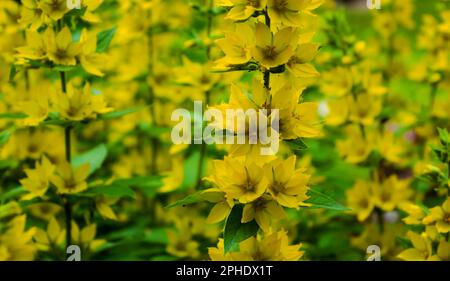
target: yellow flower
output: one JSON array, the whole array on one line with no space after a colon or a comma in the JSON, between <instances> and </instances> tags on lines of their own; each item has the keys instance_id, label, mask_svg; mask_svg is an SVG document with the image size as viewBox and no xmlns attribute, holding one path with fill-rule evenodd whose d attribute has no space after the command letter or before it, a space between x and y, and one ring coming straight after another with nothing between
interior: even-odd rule
<instances>
[{"instance_id":1,"label":"yellow flower","mask_svg":"<svg viewBox=\"0 0 450 281\"><path fill-rule=\"evenodd\" d=\"M409 180L398 180L397 175L392 175L380 184L376 184L373 189L373 200L375 205L383 210L387 212L391 211L395 208L401 204L406 202L413 192L409 188Z\"/></svg>"},{"instance_id":2,"label":"yellow flower","mask_svg":"<svg viewBox=\"0 0 450 281\"><path fill-rule=\"evenodd\" d=\"M293 73L297 78L314 77L320 76L319 74L313 65L312 65L307 62L311 62L317 54L317 51L320 45L313 43L307 43L303 44L300 44L297 48L294 55L290 59L287 63L287 69Z\"/></svg>"},{"instance_id":3,"label":"yellow flower","mask_svg":"<svg viewBox=\"0 0 450 281\"><path fill-rule=\"evenodd\" d=\"M272 68L287 63L294 53L293 45L298 41L298 37L293 28L285 28L279 31L274 36L269 27L261 23L257 23L255 32L256 46L252 50L253 57L263 66L266 68Z\"/></svg>"},{"instance_id":4,"label":"yellow flower","mask_svg":"<svg viewBox=\"0 0 450 281\"><path fill-rule=\"evenodd\" d=\"M48 32L46 32L47 52L48 59L58 65L76 65L76 56L80 53L81 49L80 44L72 42L72 35L68 27L66 25L56 36L51 28L47 28Z\"/></svg>"},{"instance_id":5,"label":"yellow flower","mask_svg":"<svg viewBox=\"0 0 450 281\"><path fill-rule=\"evenodd\" d=\"M71 233L71 237L74 244L79 245L86 251L94 252L100 247L106 243L106 241L102 239L95 239L97 231L97 225L94 223L89 224L80 230L79 226L73 221L72 222Z\"/></svg>"},{"instance_id":6,"label":"yellow flower","mask_svg":"<svg viewBox=\"0 0 450 281\"><path fill-rule=\"evenodd\" d=\"M318 107L317 103L311 102L303 102L299 103L299 99L302 92L294 89L291 85L287 84L279 90L274 93L272 97L271 108L275 109L279 109L279 123L280 135L282 139L291 139L316 137L321 134L318 112Z\"/></svg>"},{"instance_id":7,"label":"yellow flower","mask_svg":"<svg viewBox=\"0 0 450 281\"><path fill-rule=\"evenodd\" d=\"M329 96L340 97L346 96L346 95L350 94L353 84L354 76L352 72L348 69L343 67L338 67L323 73L321 77L322 81L320 85L321 91L325 94Z\"/></svg>"},{"instance_id":8,"label":"yellow flower","mask_svg":"<svg viewBox=\"0 0 450 281\"><path fill-rule=\"evenodd\" d=\"M228 13L226 18L231 19L236 21L240 21L245 20L252 16L256 11L262 11L266 6L267 0L227 0L222 2L218 5L229 7L232 9Z\"/></svg>"},{"instance_id":9,"label":"yellow flower","mask_svg":"<svg viewBox=\"0 0 450 281\"><path fill-rule=\"evenodd\" d=\"M406 234L410 239L413 245L413 248L408 249L400 253L398 256L400 259L408 261L421 261L432 260L432 248L431 241L426 236L422 235L410 231Z\"/></svg>"},{"instance_id":10,"label":"yellow flower","mask_svg":"<svg viewBox=\"0 0 450 281\"><path fill-rule=\"evenodd\" d=\"M167 234L169 242L166 248L167 252L172 255L181 258L196 258L200 255L199 248L199 243L192 239L191 230L188 225L187 221L180 221L177 223L178 231L171 230L167 231Z\"/></svg>"},{"instance_id":11,"label":"yellow flower","mask_svg":"<svg viewBox=\"0 0 450 281\"><path fill-rule=\"evenodd\" d=\"M71 194L78 193L87 189L87 185L86 180L89 174L89 164L84 164L77 168L73 168L68 162L64 162L60 164L57 170L58 171L57 175L53 175L51 178L51 182L56 186L58 193L63 194Z\"/></svg>"},{"instance_id":12,"label":"yellow flower","mask_svg":"<svg viewBox=\"0 0 450 281\"><path fill-rule=\"evenodd\" d=\"M253 29L246 24L236 25L236 32L229 32L225 33L225 37L220 39L216 40L216 44L221 48L225 55L225 57L220 59L221 60L216 61L217 64L226 66L236 64L244 64L248 62L252 58L251 51L255 44L254 32Z\"/></svg>"},{"instance_id":13,"label":"yellow flower","mask_svg":"<svg viewBox=\"0 0 450 281\"><path fill-rule=\"evenodd\" d=\"M268 186L268 190L269 192L276 202L283 206L291 208L297 208L300 206L310 206L303 202L309 198L306 194L309 189L307 185L311 175L306 174L304 169L295 169L296 160L296 156L292 156L285 160L278 159L264 166L265 174L269 181Z\"/></svg>"},{"instance_id":14,"label":"yellow flower","mask_svg":"<svg viewBox=\"0 0 450 281\"><path fill-rule=\"evenodd\" d=\"M57 214L62 210L62 207L54 203L48 202L43 202L39 203L36 203L29 206L27 208L33 216L47 221L54 217Z\"/></svg>"},{"instance_id":15,"label":"yellow flower","mask_svg":"<svg viewBox=\"0 0 450 281\"><path fill-rule=\"evenodd\" d=\"M22 185L30 194L25 195L24 199L28 200L37 197L42 197L46 192L49 186L49 181L53 174L55 169L54 165L44 156L39 164L37 161L34 169L25 169L25 174L26 172L27 177L19 181Z\"/></svg>"},{"instance_id":16,"label":"yellow flower","mask_svg":"<svg viewBox=\"0 0 450 281\"><path fill-rule=\"evenodd\" d=\"M273 223L281 219L286 218L286 215L283 208L275 201L270 198L270 196L265 195L248 204L245 204L243 211L241 223L246 223L255 220L260 227L264 232L268 233Z\"/></svg>"},{"instance_id":17,"label":"yellow flower","mask_svg":"<svg viewBox=\"0 0 450 281\"><path fill-rule=\"evenodd\" d=\"M67 0L41 0L39 3L39 7L41 8L43 12L53 20L56 21L62 18L69 10L67 4Z\"/></svg>"},{"instance_id":18,"label":"yellow flower","mask_svg":"<svg viewBox=\"0 0 450 281\"><path fill-rule=\"evenodd\" d=\"M209 214L207 218L207 222L213 224L222 221L227 218L231 211L234 203L232 199L227 199L224 192L217 188L212 188L205 190L201 193L201 197L211 203L215 203L214 207L211 209Z\"/></svg>"},{"instance_id":19,"label":"yellow flower","mask_svg":"<svg viewBox=\"0 0 450 281\"><path fill-rule=\"evenodd\" d=\"M37 126L48 117L49 111L49 91L48 87L34 86L30 93L30 99L21 103L21 111L28 116L22 120L21 119L21 124L25 126Z\"/></svg>"},{"instance_id":20,"label":"yellow flower","mask_svg":"<svg viewBox=\"0 0 450 281\"><path fill-rule=\"evenodd\" d=\"M118 218L114 211L111 207L111 205L113 205L118 202L118 198L98 198L95 203L96 207L97 210L102 217L105 218L117 221L119 219Z\"/></svg>"},{"instance_id":21,"label":"yellow flower","mask_svg":"<svg viewBox=\"0 0 450 281\"><path fill-rule=\"evenodd\" d=\"M62 245L65 240L65 235L66 231L62 228L53 216L49 221L49 222L45 231L39 228L35 230L37 231L34 236L38 248L42 251L49 251L52 247Z\"/></svg>"},{"instance_id":22,"label":"yellow flower","mask_svg":"<svg viewBox=\"0 0 450 281\"><path fill-rule=\"evenodd\" d=\"M86 10L82 18L84 20L91 23L97 23L101 22L101 20L98 16L93 13L103 2L103 0L82 0L81 5L84 7L86 7Z\"/></svg>"},{"instance_id":23,"label":"yellow flower","mask_svg":"<svg viewBox=\"0 0 450 281\"><path fill-rule=\"evenodd\" d=\"M263 195L267 188L267 182L263 176L263 169L250 161L244 162L235 158L227 157L223 160L216 160L213 162L214 168L213 176L208 179L217 185L220 190L226 193L227 198L235 199L242 203L248 203L253 201Z\"/></svg>"},{"instance_id":24,"label":"yellow flower","mask_svg":"<svg viewBox=\"0 0 450 281\"><path fill-rule=\"evenodd\" d=\"M391 162L396 164L400 164L404 162L405 158L404 159L405 150L406 146L402 140L395 137L393 133L387 130L386 129L383 133L378 136L377 143L377 149L382 155L385 159Z\"/></svg>"},{"instance_id":25,"label":"yellow flower","mask_svg":"<svg viewBox=\"0 0 450 281\"><path fill-rule=\"evenodd\" d=\"M372 212L374 208L374 204L371 198L372 188L370 183L364 181L358 180L353 188L349 190L345 193L347 194L348 207L352 209L352 213L356 214L359 221L364 221L369 217Z\"/></svg>"},{"instance_id":26,"label":"yellow flower","mask_svg":"<svg viewBox=\"0 0 450 281\"><path fill-rule=\"evenodd\" d=\"M321 5L323 1L321 0L268 0L267 2L268 12L270 19L276 24L287 26L301 26L303 23L306 14L311 15L310 11L316 9Z\"/></svg>"},{"instance_id":27,"label":"yellow flower","mask_svg":"<svg viewBox=\"0 0 450 281\"><path fill-rule=\"evenodd\" d=\"M45 35L41 34L36 31L26 30L26 41L27 45L25 46L16 48L18 53L15 57L36 60L40 60L46 58L47 52L47 47L46 38L51 35L49 33L50 28L43 34Z\"/></svg>"},{"instance_id":28,"label":"yellow flower","mask_svg":"<svg viewBox=\"0 0 450 281\"><path fill-rule=\"evenodd\" d=\"M380 113L382 109L382 102L380 98L370 96L369 94L358 94L355 99L348 99L349 105L349 111L350 109L349 117L350 121L367 126L374 124L376 118Z\"/></svg>"},{"instance_id":29,"label":"yellow flower","mask_svg":"<svg viewBox=\"0 0 450 281\"><path fill-rule=\"evenodd\" d=\"M223 240L220 239L217 248L209 248L208 251L210 258L214 261L290 261L298 261L303 256L304 252L299 250L303 244L289 245L288 237L286 231L280 229L280 231L265 235L264 237L252 237L244 241L239 244L239 252L231 252L224 255L223 246Z\"/></svg>"},{"instance_id":30,"label":"yellow flower","mask_svg":"<svg viewBox=\"0 0 450 281\"><path fill-rule=\"evenodd\" d=\"M422 220L424 216L424 212L422 208L419 206L407 202L400 205L400 208L408 214L408 216L402 219L405 223L409 225L412 224L421 224Z\"/></svg>"},{"instance_id":31,"label":"yellow flower","mask_svg":"<svg viewBox=\"0 0 450 281\"><path fill-rule=\"evenodd\" d=\"M338 140L336 143L338 151L341 157L343 157L347 162L355 164L365 161L370 154L373 149L372 134L368 134L364 137L362 133L360 128L356 125L350 125L346 127L345 126L344 131L346 135L346 138L342 140Z\"/></svg>"},{"instance_id":32,"label":"yellow flower","mask_svg":"<svg viewBox=\"0 0 450 281\"><path fill-rule=\"evenodd\" d=\"M26 26L30 25L30 30L34 31L36 30L43 24L44 20L43 13L39 6L39 4L38 0L21 0L22 4L23 4L23 8L21 11L21 17L19 21L22 25Z\"/></svg>"},{"instance_id":33,"label":"yellow flower","mask_svg":"<svg viewBox=\"0 0 450 281\"><path fill-rule=\"evenodd\" d=\"M97 45L97 38L94 34L89 34L85 28L82 32L80 42L82 48L79 56L81 64L86 71L91 74L102 77L104 74L99 68L106 63L106 55L102 54L96 53Z\"/></svg>"},{"instance_id":34,"label":"yellow flower","mask_svg":"<svg viewBox=\"0 0 450 281\"><path fill-rule=\"evenodd\" d=\"M450 242L446 241L443 239L441 239L437 249L437 256L439 260L444 261L450 261Z\"/></svg>"},{"instance_id":35,"label":"yellow flower","mask_svg":"<svg viewBox=\"0 0 450 281\"><path fill-rule=\"evenodd\" d=\"M3 234L3 229L0 229L0 261L29 261L33 260L38 248L32 243L32 239L35 232L35 228L32 228L26 231L25 232L26 216L24 215L13 218L8 224L7 229Z\"/></svg>"},{"instance_id":36,"label":"yellow flower","mask_svg":"<svg viewBox=\"0 0 450 281\"><path fill-rule=\"evenodd\" d=\"M87 119L91 119L96 118L97 114L101 114L109 112L113 109L108 107L107 106L102 95L92 95L90 85L86 84L83 90L77 89L70 83L67 88L67 93L58 93L55 98L54 105L56 111L60 113L61 117L68 120L77 121L81 121Z\"/></svg>"},{"instance_id":37,"label":"yellow flower","mask_svg":"<svg viewBox=\"0 0 450 281\"><path fill-rule=\"evenodd\" d=\"M450 230L450 198L447 198L445 202L440 206L435 207L430 209L430 214L426 216L423 220L423 223L428 225L429 224L435 224L436 227L439 233L448 233Z\"/></svg>"}]
</instances>

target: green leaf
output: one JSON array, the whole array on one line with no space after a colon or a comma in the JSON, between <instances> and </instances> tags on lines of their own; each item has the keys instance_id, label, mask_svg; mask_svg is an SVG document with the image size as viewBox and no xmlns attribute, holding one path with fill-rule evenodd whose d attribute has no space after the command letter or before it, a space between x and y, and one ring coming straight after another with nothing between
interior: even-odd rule
<instances>
[{"instance_id":1,"label":"green leaf","mask_svg":"<svg viewBox=\"0 0 450 281\"><path fill-rule=\"evenodd\" d=\"M13 81L15 77L18 72L18 71L15 65L13 65L15 64L11 65L9 75L9 82L12 82Z\"/></svg>"},{"instance_id":2,"label":"green leaf","mask_svg":"<svg viewBox=\"0 0 450 281\"><path fill-rule=\"evenodd\" d=\"M147 196L150 197L155 195L157 190L164 185L162 180L163 176L157 175L153 175L155 176L143 176L126 179L119 179L115 181L115 183L120 184L126 186L137 188L141 191Z\"/></svg>"},{"instance_id":3,"label":"green leaf","mask_svg":"<svg viewBox=\"0 0 450 281\"><path fill-rule=\"evenodd\" d=\"M308 149L308 147L305 143L300 137L299 139L291 140L286 141L287 143L293 151L300 151Z\"/></svg>"},{"instance_id":4,"label":"green leaf","mask_svg":"<svg viewBox=\"0 0 450 281\"><path fill-rule=\"evenodd\" d=\"M260 227L257 224L254 220L250 222L242 224L241 222L243 207L242 205L235 205L232 210L226 221L224 231L224 252L225 254L235 247L241 242L255 235Z\"/></svg>"},{"instance_id":5,"label":"green leaf","mask_svg":"<svg viewBox=\"0 0 450 281\"><path fill-rule=\"evenodd\" d=\"M19 164L19 162L15 160L0 160L0 170L3 169L9 169L17 167Z\"/></svg>"},{"instance_id":6,"label":"green leaf","mask_svg":"<svg viewBox=\"0 0 450 281\"><path fill-rule=\"evenodd\" d=\"M440 137L441 144L445 146L445 145L450 144L450 136L449 132L445 129L438 128L439 137Z\"/></svg>"},{"instance_id":7,"label":"green leaf","mask_svg":"<svg viewBox=\"0 0 450 281\"><path fill-rule=\"evenodd\" d=\"M0 118L5 119L23 119L27 117L29 115L27 115L23 113L2 113L1 115L0 113Z\"/></svg>"},{"instance_id":8,"label":"green leaf","mask_svg":"<svg viewBox=\"0 0 450 281\"><path fill-rule=\"evenodd\" d=\"M169 240L168 239L167 233L165 228L159 227L161 228L152 228L149 230L145 232L145 234L144 241L150 243L164 244L168 244Z\"/></svg>"},{"instance_id":9,"label":"green leaf","mask_svg":"<svg viewBox=\"0 0 450 281\"><path fill-rule=\"evenodd\" d=\"M66 72L74 70L77 67L75 66L71 66L61 65L57 65L53 67L53 70L61 72Z\"/></svg>"},{"instance_id":10,"label":"green leaf","mask_svg":"<svg viewBox=\"0 0 450 281\"><path fill-rule=\"evenodd\" d=\"M184 198L168 205L166 208L172 208L177 206L181 206L185 207L187 205L193 204L204 201L200 194L202 193L199 191Z\"/></svg>"},{"instance_id":11,"label":"green leaf","mask_svg":"<svg viewBox=\"0 0 450 281\"><path fill-rule=\"evenodd\" d=\"M22 187L19 186L19 187L14 188L1 194L0 195L0 202L3 202L14 198L18 198L21 195L26 193L26 190Z\"/></svg>"},{"instance_id":12,"label":"green leaf","mask_svg":"<svg viewBox=\"0 0 450 281\"><path fill-rule=\"evenodd\" d=\"M133 108L129 108L117 111L110 112L102 115L99 118L99 119L104 120L110 120L120 118L126 115L134 113L139 111L142 110L143 107L135 107Z\"/></svg>"},{"instance_id":13,"label":"green leaf","mask_svg":"<svg viewBox=\"0 0 450 281\"><path fill-rule=\"evenodd\" d=\"M73 158L72 163L73 167L78 167L82 165L82 164L89 163L90 167L90 171L89 173L91 174L99 168L100 168L105 159L107 155L107 149L105 145L101 144L88 151Z\"/></svg>"},{"instance_id":14,"label":"green leaf","mask_svg":"<svg viewBox=\"0 0 450 281\"><path fill-rule=\"evenodd\" d=\"M325 194L314 189L310 189L307 194L311 197L309 199L304 202L312 204L312 208L322 208L334 210L339 211L345 211L352 210L348 208L339 203L329 196Z\"/></svg>"},{"instance_id":15,"label":"green leaf","mask_svg":"<svg viewBox=\"0 0 450 281\"><path fill-rule=\"evenodd\" d=\"M96 51L97 53L101 53L106 52L116 32L116 27L100 32L97 35L97 47Z\"/></svg>"},{"instance_id":16,"label":"green leaf","mask_svg":"<svg viewBox=\"0 0 450 281\"><path fill-rule=\"evenodd\" d=\"M80 196L85 196L92 197L103 196L111 198L122 198L124 197L135 198L135 192L129 187L125 185L119 183L113 182L112 184L93 187L89 189L85 192L80 194Z\"/></svg>"},{"instance_id":17,"label":"green leaf","mask_svg":"<svg viewBox=\"0 0 450 281\"><path fill-rule=\"evenodd\" d=\"M11 128L1 132L0 133L0 147L1 147L7 143L14 132L15 130L15 128Z\"/></svg>"}]
</instances>

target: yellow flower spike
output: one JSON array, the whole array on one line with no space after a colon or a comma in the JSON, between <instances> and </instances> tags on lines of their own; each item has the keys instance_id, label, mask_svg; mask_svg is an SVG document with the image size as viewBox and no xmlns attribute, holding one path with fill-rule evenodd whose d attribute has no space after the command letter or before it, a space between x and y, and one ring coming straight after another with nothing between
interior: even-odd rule
<instances>
[{"instance_id":1,"label":"yellow flower spike","mask_svg":"<svg viewBox=\"0 0 450 281\"><path fill-rule=\"evenodd\" d=\"M298 41L298 36L293 28L285 28L279 31L274 36L269 27L259 22L256 26L255 32L256 46L252 50L253 57L263 66L266 68L272 68L287 63L294 53L293 45Z\"/></svg>"},{"instance_id":2,"label":"yellow flower spike","mask_svg":"<svg viewBox=\"0 0 450 281\"><path fill-rule=\"evenodd\" d=\"M66 162L62 162L59 166L57 170L58 174L51 177L51 181L56 187L58 193L63 194L71 194L78 193L87 189L87 185L86 180L89 174L89 163L84 164L77 168L73 168L72 165Z\"/></svg>"},{"instance_id":3,"label":"yellow flower spike","mask_svg":"<svg viewBox=\"0 0 450 281\"><path fill-rule=\"evenodd\" d=\"M48 59L58 65L76 65L76 56L81 52L81 47L79 43L74 43L72 40L72 35L68 27L66 25L56 36L51 28L48 28L46 31L47 53Z\"/></svg>"}]
</instances>

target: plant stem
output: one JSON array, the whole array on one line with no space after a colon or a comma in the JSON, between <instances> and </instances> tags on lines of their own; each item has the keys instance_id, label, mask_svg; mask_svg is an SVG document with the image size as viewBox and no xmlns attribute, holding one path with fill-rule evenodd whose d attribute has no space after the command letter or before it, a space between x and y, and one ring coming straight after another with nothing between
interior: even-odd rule
<instances>
[{"instance_id":1,"label":"plant stem","mask_svg":"<svg viewBox=\"0 0 450 281\"><path fill-rule=\"evenodd\" d=\"M201 184L202 180L203 168L203 163L207 153L207 144L203 141L202 141L200 149L200 155L198 165L197 178L196 185L197 189ZM208 10L207 17L207 35L208 39L211 37L213 21L212 10L214 2L213 0L209 0ZM209 105L211 92L206 90L205 95L205 101L207 105L208 103ZM206 51L208 60L210 60L211 56L211 47L209 44Z\"/></svg>"},{"instance_id":2,"label":"plant stem","mask_svg":"<svg viewBox=\"0 0 450 281\"><path fill-rule=\"evenodd\" d=\"M71 245L71 231L72 211L72 207L68 197L63 197L64 203L65 217L66 239L66 248ZM71 126L67 126L64 130L65 148L65 158L67 163L71 164ZM60 72L61 88L63 93L67 94L66 77L64 72Z\"/></svg>"},{"instance_id":3,"label":"plant stem","mask_svg":"<svg viewBox=\"0 0 450 281\"><path fill-rule=\"evenodd\" d=\"M149 14L148 14L151 27L147 30L148 50L148 73L151 78L155 77L154 76L154 45L153 28L152 30L153 22L153 12L149 10ZM147 102L149 106L149 110L153 125L157 125L156 118L156 113L154 108L155 98L154 91L152 83L154 81L150 80L150 82L147 82L148 86L148 100ZM152 137L151 141L152 153L150 167L151 174L155 174L157 170L157 164L156 166L157 159L158 141L156 137Z\"/></svg>"},{"instance_id":4,"label":"plant stem","mask_svg":"<svg viewBox=\"0 0 450 281\"><path fill-rule=\"evenodd\" d=\"M432 110L433 110L436 99L437 91L438 87L438 83L433 83L430 95L429 109L429 114L431 117Z\"/></svg>"},{"instance_id":5,"label":"plant stem","mask_svg":"<svg viewBox=\"0 0 450 281\"><path fill-rule=\"evenodd\" d=\"M270 88L270 69L266 69L264 72L264 86L269 92ZM271 23L271 21L267 11L267 8L264 12L265 22L265 23L270 29Z\"/></svg>"}]
</instances>

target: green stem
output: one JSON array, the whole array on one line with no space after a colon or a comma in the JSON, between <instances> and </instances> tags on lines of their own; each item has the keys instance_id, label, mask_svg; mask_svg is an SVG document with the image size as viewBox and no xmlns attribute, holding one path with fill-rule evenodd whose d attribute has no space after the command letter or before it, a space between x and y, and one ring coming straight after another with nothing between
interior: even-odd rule
<instances>
[{"instance_id":1,"label":"green stem","mask_svg":"<svg viewBox=\"0 0 450 281\"><path fill-rule=\"evenodd\" d=\"M428 109L430 117L432 112L434 105L436 101L436 97L437 93L438 85L437 83L433 83L430 95L429 109Z\"/></svg>"},{"instance_id":2,"label":"green stem","mask_svg":"<svg viewBox=\"0 0 450 281\"><path fill-rule=\"evenodd\" d=\"M66 239L66 250L71 244L71 231L72 211L72 207L68 197L63 198L64 202L65 217ZM71 164L71 126L67 126L64 130L65 148L65 158L67 163ZM61 88L63 93L67 93L66 79L65 72L60 72Z\"/></svg>"},{"instance_id":3,"label":"green stem","mask_svg":"<svg viewBox=\"0 0 450 281\"><path fill-rule=\"evenodd\" d=\"M153 78L154 76L154 43L153 30L151 26L147 32L148 48L148 68L149 76ZM152 119L153 125L157 125L156 117L156 113L154 107L155 101L154 88L153 90L152 80L148 85L148 103L149 107L150 115ZM155 174L157 171L157 152L159 143L157 138L153 137L152 136L151 141L152 153L150 167L151 174ZM149 19L152 26L153 15L152 10L149 13Z\"/></svg>"},{"instance_id":4,"label":"green stem","mask_svg":"<svg viewBox=\"0 0 450 281\"><path fill-rule=\"evenodd\" d=\"M200 155L198 165L197 178L196 185L197 189L201 184L202 183L203 167L204 160L206 156L207 152L207 144L203 141L202 141L200 149ZM210 38L212 33L213 17L211 12L213 7L214 2L213 0L209 0L208 10L207 17L207 37ZM211 92L207 91L205 94L205 101L207 105L208 103L209 105ZM209 44L207 47L207 57L209 61L211 58L211 47Z\"/></svg>"}]
</instances>

